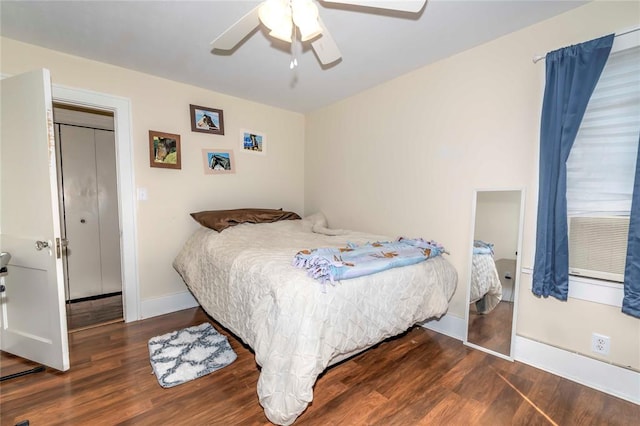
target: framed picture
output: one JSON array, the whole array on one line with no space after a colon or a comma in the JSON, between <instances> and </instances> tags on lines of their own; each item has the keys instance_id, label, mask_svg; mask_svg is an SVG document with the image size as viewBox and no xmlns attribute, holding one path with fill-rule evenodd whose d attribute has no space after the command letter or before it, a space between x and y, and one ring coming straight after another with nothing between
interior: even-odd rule
<instances>
[{"instance_id":1,"label":"framed picture","mask_svg":"<svg viewBox=\"0 0 640 426\"><path fill-rule=\"evenodd\" d=\"M191 127L192 131L197 132L224 135L224 129L223 110L211 108L195 105L190 105Z\"/></svg>"},{"instance_id":2,"label":"framed picture","mask_svg":"<svg viewBox=\"0 0 640 426\"><path fill-rule=\"evenodd\" d=\"M251 153L265 155L267 146L266 141L266 135L263 133L245 129L241 129L240 134L240 138L241 148L242 152L249 152Z\"/></svg>"},{"instance_id":3,"label":"framed picture","mask_svg":"<svg viewBox=\"0 0 640 426\"><path fill-rule=\"evenodd\" d=\"M205 174L226 174L235 173L235 165L234 161L233 150L211 149L203 149L202 154Z\"/></svg>"},{"instance_id":4,"label":"framed picture","mask_svg":"<svg viewBox=\"0 0 640 426\"><path fill-rule=\"evenodd\" d=\"M155 167L177 169L181 169L181 158L180 135L160 132L151 130L149 132L149 144L150 166Z\"/></svg>"}]
</instances>

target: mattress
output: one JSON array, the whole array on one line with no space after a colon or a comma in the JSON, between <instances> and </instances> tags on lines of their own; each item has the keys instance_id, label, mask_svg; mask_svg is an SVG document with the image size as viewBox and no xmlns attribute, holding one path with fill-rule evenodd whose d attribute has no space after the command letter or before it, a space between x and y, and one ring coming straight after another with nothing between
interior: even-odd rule
<instances>
[{"instance_id":1,"label":"mattress","mask_svg":"<svg viewBox=\"0 0 640 426\"><path fill-rule=\"evenodd\" d=\"M502 298L502 287L492 254L473 254L472 259L472 265L470 289L470 303L481 302L476 304L479 313L484 314L491 312L499 303Z\"/></svg>"},{"instance_id":2,"label":"mattress","mask_svg":"<svg viewBox=\"0 0 640 426\"><path fill-rule=\"evenodd\" d=\"M418 322L443 315L456 288L457 272L442 255L417 264L330 284L323 285L308 276L305 271L292 266L293 257L299 250L323 247L342 247L348 242L359 244L378 241L389 241L389 237L346 231L337 236L319 234L305 228L301 220L288 220L274 223L256 224L243 224L218 232L202 227L190 237L174 261L174 266L205 311L254 350L256 362L261 368L257 389L258 397L268 419L275 424L287 425L293 423L313 399L313 387L318 375L330 365L404 331Z\"/></svg>"}]
</instances>

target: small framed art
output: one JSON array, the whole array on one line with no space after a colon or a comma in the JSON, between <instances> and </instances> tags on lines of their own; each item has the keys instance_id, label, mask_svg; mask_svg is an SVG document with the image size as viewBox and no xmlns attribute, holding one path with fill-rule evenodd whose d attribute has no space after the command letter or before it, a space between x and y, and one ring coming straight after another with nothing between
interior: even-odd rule
<instances>
[{"instance_id":1,"label":"small framed art","mask_svg":"<svg viewBox=\"0 0 640 426\"><path fill-rule=\"evenodd\" d=\"M217 109L194 105L190 105L191 126L191 130L195 132L200 132L214 134L224 135L224 125L223 112L221 109Z\"/></svg>"},{"instance_id":2,"label":"small framed art","mask_svg":"<svg viewBox=\"0 0 640 426\"><path fill-rule=\"evenodd\" d=\"M212 149L203 149L202 154L205 174L228 174L235 173L235 164L232 150Z\"/></svg>"},{"instance_id":3,"label":"small framed art","mask_svg":"<svg viewBox=\"0 0 640 426\"><path fill-rule=\"evenodd\" d=\"M149 144L150 166L155 167L177 169L181 169L181 158L180 135L149 130Z\"/></svg>"},{"instance_id":4,"label":"small framed art","mask_svg":"<svg viewBox=\"0 0 640 426\"><path fill-rule=\"evenodd\" d=\"M266 135L263 133L245 129L240 129L240 140L242 152L248 152L256 154L266 155Z\"/></svg>"}]
</instances>

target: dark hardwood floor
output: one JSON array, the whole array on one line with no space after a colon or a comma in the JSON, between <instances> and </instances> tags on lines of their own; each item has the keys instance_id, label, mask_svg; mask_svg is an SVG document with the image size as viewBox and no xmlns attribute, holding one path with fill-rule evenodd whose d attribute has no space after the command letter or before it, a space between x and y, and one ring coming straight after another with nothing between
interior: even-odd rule
<instances>
[{"instance_id":1,"label":"dark hardwood floor","mask_svg":"<svg viewBox=\"0 0 640 426\"><path fill-rule=\"evenodd\" d=\"M123 321L123 301L121 293L107 297L70 303L66 303L67 317L68 331L76 331L113 322Z\"/></svg>"},{"instance_id":2,"label":"dark hardwood floor","mask_svg":"<svg viewBox=\"0 0 640 426\"><path fill-rule=\"evenodd\" d=\"M469 305L469 315L468 338L469 342L492 350L499 353L507 355L510 353L513 312L513 303L504 301L501 301L492 311L486 314L478 314L473 303Z\"/></svg>"},{"instance_id":3,"label":"dark hardwood floor","mask_svg":"<svg viewBox=\"0 0 640 426\"><path fill-rule=\"evenodd\" d=\"M259 373L252 352L239 341L206 316L201 309L195 308L129 324L115 323L70 334L71 370L65 373L49 370L0 383L1 425L13 425L28 419L31 425L268 425L256 396L256 386ZM510 362L464 346L460 341L416 326L403 335L385 342L326 371L315 384L313 402L295 424L300 425L627 425L637 424L640 411L638 406L517 362ZM228 337L239 358L230 366L196 380L168 389L161 388L154 377L149 363L147 342L150 337L210 320L217 329ZM0 359L1 372L21 366L18 358L3 353Z\"/></svg>"}]
</instances>

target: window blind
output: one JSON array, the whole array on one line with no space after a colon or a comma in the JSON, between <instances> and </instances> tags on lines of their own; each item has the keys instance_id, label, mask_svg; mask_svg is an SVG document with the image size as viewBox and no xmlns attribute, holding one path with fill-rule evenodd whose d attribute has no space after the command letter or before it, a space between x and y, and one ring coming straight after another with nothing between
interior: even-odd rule
<instances>
[{"instance_id":1,"label":"window blind","mask_svg":"<svg viewBox=\"0 0 640 426\"><path fill-rule=\"evenodd\" d=\"M611 54L593 93L567 162L567 203L569 216L629 215L634 182L635 164L640 134L640 45Z\"/></svg>"}]
</instances>

